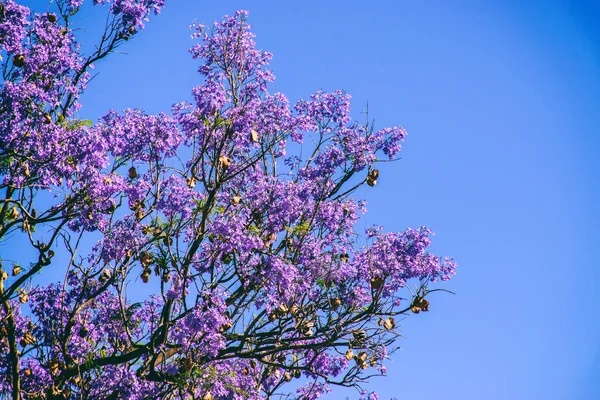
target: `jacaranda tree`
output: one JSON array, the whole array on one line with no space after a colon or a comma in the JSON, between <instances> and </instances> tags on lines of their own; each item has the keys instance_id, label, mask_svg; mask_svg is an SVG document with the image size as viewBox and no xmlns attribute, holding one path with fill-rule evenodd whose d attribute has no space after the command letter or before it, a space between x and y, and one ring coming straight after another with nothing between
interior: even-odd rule
<instances>
[{"instance_id":1,"label":"jacaranda tree","mask_svg":"<svg viewBox=\"0 0 600 400\"><path fill-rule=\"evenodd\" d=\"M106 25L92 53L81 52L71 23L83 0L55 0L40 14L9 0L0 0L0 39L2 76L0 106L0 318L0 399L316 399L336 385L357 387L386 371L385 363L397 340L396 316L428 310L429 283L452 277L455 263L428 253L430 229L420 228L392 234L375 227L360 235L355 227L366 205L352 197L357 188L377 186L379 159L395 159L406 133L399 127L375 130L372 124L353 122L349 116L350 96L343 92L318 92L290 107L284 95L267 91L274 77L268 66L271 54L257 49L244 10L209 27L194 25L192 34L199 42L190 51L199 64L199 85L192 89L193 101L176 103L168 114L149 115L140 110L110 111L96 123L78 118L79 97L86 88L93 65L141 32L150 15L159 13L164 0L93 0L107 9ZM38 276L51 270L56 283L42 285Z\"/></svg>"}]
</instances>

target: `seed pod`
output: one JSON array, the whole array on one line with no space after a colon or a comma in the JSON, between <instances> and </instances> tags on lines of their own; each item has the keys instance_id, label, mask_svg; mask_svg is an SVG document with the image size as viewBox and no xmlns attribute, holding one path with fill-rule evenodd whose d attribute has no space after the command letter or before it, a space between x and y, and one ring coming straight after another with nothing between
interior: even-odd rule
<instances>
[{"instance_id":1,"label":"seed pod","mask_svg":"<svg viewBox=\"0 0 600 400\"><path fill-rule=\"evenodd\" d=\"M418 314L421 310L421 308L417 306L412 306L411 309L412 312L416 314Z\"/></svg>"},{"instance_id":2,"label":"seed pod","mask_svg":"<svg viewBox=\"0 0 600 400\"><path fill-rule=\"evenodd\" d=\"M422 311L426 312L429 311L429 301L424 298L422 298L419 305Z\"/></svg>"},{"instance_id":3,"label":"seed pod","mask_svg":"<svg viewBox=\"0 0 600 400\"><path fill-rule=\"evenodd\" d=\"M220 166L225 169L229 168L231 164L231 161L229 157L222 155L224 156L220 156L219 161Z\"/></svg>"},{"instance_id":4,"label":"seed pod","mask_svg":"<svg viewBox=\"0 0 600 400\"><path fill-rule=\"evenodd\" d=\"M193 362L191 358L189 357L188 357L183 361L183 365L186 371L189 372L193 367Z\"/></svg>"},{"instance_id":5,"label":"seed pod","mask_svg":"<svg viewBox=\"0 0 600 400\"><path fill-rule=\"evenodd\" d=\"M32 370L28 368L24 370L24 375L29 377L30 376L32 375Z\"/></svg>"},{"instance_id":6,"label":"seed pod","mask_svg":"<svg viewBox=\"0 0 600 400\"><path fill-rule=\"evenodd\" d=\"M212 392L208 392L203 396L202 400L214 400L214 396L210 393Z\"/></svg>"},{"instance_id":7,"label":"seed pod","mask_svg":"<svg viewBox=\"0 0 600 400\"><path fill-rule=\"evenodd\" d=\"M101 282L105 282L111 278L112 274L110 269L106 268L107 269L104 269L100 276L100 280Z\"/></svg>"},{"instance_id":8,"label":"seed pod","mask_svg":"<svg viewBox=\"0 0 600 400\"><path fill-rule=\"evenodd\" d=\"M232 203L235 205L239 204L241 201L241 197L239 196L233 196L232 199Z\"/></svg>"},{"instance_id":9,"label":"seed pod","mask_svg":"<svg viewBox=\"0 0 600 400\"><path fill-rule=\"evenodd\" d=\"M231 328L232 326L233 325L229 322L224 323L226 324L221 325L220 330L221 332L225 332Z\"/></svg>"},{"instance_id":10,"label":"seed pod","mask_svg":"<svg viewBox=\"0 0 600 400\"><path fill-rule=\"evenodd\" d=\"M85 338L88 334L89 333L88 329L84 326L79 330L78 334L81 338Z\"/></svg>"},{"instance_id":11,"label":"seed pod","mask_svg":"<svg viewBox=\"0 0 600 400\"><path fill-rule=\"evenodd\" d=\"M277 380L278 379L281 377L281 373L280 370L276 369L274 372L274 376Z\"/></svg>"},{"instance_id":12,"label":"seed pod","mask_svg":"<svg viewBox=\"0 0 600 400\"><path fill-rule=\"evenodd\" d=\"M341 300L339 298L335 298L330 300L331 307L335 310L337 310L341 304Z\"/></svg>"},{"instance_id":13,"label":"seed pod","mask_svg":"<svg viewBox=\"0 0 600 400\"><path fill-rule=\"evenodd\" d=\"M24 218L22 226L23 231L30 233L31 231L31 226L28 220Z\"/></svg>"},{"instance_id":14,"label":"seed pod","mask_svg":"<svg viewBox=\"0 0 600 400\"><path fill-rule=\"evenodd\" d=\"M353 332L354 339L357 341L364 341L366 338L366 333L365 331L361 329L362 330L357 330Z\"/></svg>"},{"instance_id":15,"label":"seed pod","mask_svg":"<svg viewBox=\"0 0 600 400\"><path fill-rule=\"evenodd\" d=\"M242 371L243 376L244 375L248 375L249 373L249 371L247 367L244 367Z\"/></svg>"},{"instance_id":16,"label":"seed pod","mask_svg":"<svg viewBox=\"0 0 600 400\"><path fill-rule=\"evenodd\" d=\"M29 332L26 332L20 342L21 346L25 347L27 345L32 344L36 342L36 338L28 331Z\"/></svg>"},{"instance_id":17,"label":"seed pod","mask_svg":"<svg viewBox=\"0 0 600 400\"><path fill-rule=\"evenodd\" d=\"M140 276L143 282L144 283L148 283L150 275L151 275L151 270L149 269L144 269L141 275Z\"/></svg>"},{"instance_id":18,"label":"seed pod","mask_svg":"<svg viewBox=\"0 0 600 400\"><path fill-rule=\"evenodd\" d=\"M154 260L154 256L150 253L146 251L142 251L140 254L139 259L140 262L143 267L145 268L152 264L153 260Z\"/></svg>"},{"instance_id":19,"label":"seed pod","mask_svg":"<svg viewBox=\"0 0 600 400\"><path fill-rule=\"evenodd\" d=\"M19 68L23 67L25 64L25 59L24 55L15 55L12 60L14 65Z\"/></svg>"},{"instance_id":20,"label":"seed pod","mask_svg":"<svg viewBox=\"0 0 600 400\"><path fill-rule=\"evenodd\" d=\"M55 23L57 20L57 16L55 14L49 13L47 15L47 20L51 23Z\"/></svg>"},{"instance_id":21,"label":"seed pod","mask_svg":"<svg viewBox=\"0 0 600 400\"><path fill-rule=\"evenodd\" d=\"M47 114L44 114L43 118L44 118L43 122L46 124L51 124L52 122L52 118L50 114L49 113L45 113Z\"/></svg>"},{"instance_id":22,"label":"seed pod","mask_svg":"<svg viewBox=\"0 0 600 400\"><path fill-rule=\"evenodd\" d=\"M192 189L196 186L196 179L192 177L188 178L187 177L186 182L187 186Z\"/></svg>"},{"instance_id":23,"label":"seed pod","mask_svg":"<svg viewBox=\"0 0 600 400\"><path fill-rule=\"evenodd\" d=\"M290 382L292 379L292 377L290 373L286 371L283 375L283 380L287 382Z\"/></svg>"},{"instance_id":24,"label":"seed pod","mask_svg":"<svg viewBox=\"0 0 600 400\"><path fill-rule=\"evenodd\" d=\"M383 283L383 279L382 278L378 276L379 277L375 277L370 280L370 284L372 289L377 290L381 287Z\"/></svg>"},{"instance_id":25,"label":"seed pod","mask_svg":"<svg viewBox=\"0 0 600 400\"><path fill-rule=\"evenodd\" d=\"M128 32L132 35L136 33L137 32L135 27L133 26L131 26L128 30Z\"/></svg>"},{"instance_id":26,"label":"seed pod","mask_svg":"<svg viewBox=\"0 0 600 400\"><path fill-rule=\"evenodd\" d=\"M349 255L346 253L340 255L340 261L344 263L345 263L349 261Z\"/></svg>"},{"instance_id":27,"label":"seed pod","mask_svg":"<svg viewBox=\"0 0 600 400\"><path fill-rule=\"evenodd\" d=\"M28 295L25 290L21 289L21 294L20 292L19 299L20 303L24 304L28 302Z\"/></svg>"},{"instance_id":28,"label":"seed pod","mask_svg":"<svg viewBox=\"0 0 600 400\"><path fill-rule=\"evenodd\" d=\"M162 278L162 282L166 283L170 281L171 277L170 273L165 273L164 275L163 273L161 280Z\"/></svg>"},{"instance_id":29,"label":"seed pod","mask_svg":"<svg viewBox=\"0 0 600 400\"><path fill-rule=\"evenodd\" d=\"M379 176L379 172L377 169L373 169L368 175L366 181L368 185L372 187L376 185L377 184L377 180Z\"/></svg>"},{"instance_id":30,"label":"seed pod","mask_svg":"<svg viewBox=\"0 0 600 400\"><path fill-rule=\"evenodd\" d=\"M259 141L259 133L257 131L253 130L252 129L250 135L251 141L255 143Z\"/></svg>"},{"instance_id":31,"label":"seed pod","mask_svg":"<svg viewBox=\"0 0 600 400\"><path fill-rule=\"evenodd\" d=\"M345 354L345 358L349 361L353 359L354 355L353 351L350 348Z\"/></svg>"},{"instance_id":32,"label":"seed pod","mask_svg":"<svg viewBox=\"0 0 600 400\"><path fill-rule=\"evenodd\" d=\"M137 171L135 167L133 166L129 168L128 172L128 176L130 179L134 179L138 177Z\"/></svg>"},{"instance_id":33,"label":"seed pod","mask_svg":"<svg viewBox=\"0 0 600 400\"><path fill-rule=\"evenodd\" d=\"M300 369L296 369L295 371L294 369L293 376L296 378L300 378L302 374L301 370Z\"/></svg>"},{"instance_id":34,"label":"seed pod","mask_svg":"<svg viewBox=\"0 0 600 400\"><path fill-rule=\"evenodd\" d=\"M24 174L26 177L30 177L30 169L28 163L25 163L24 166Z\"/></svg>"},{"instance_id":35,"label":"seed pod","mask_svg":"<svg viewBox=\"0 0 600 400\"><path fill-rule=\"evenodd\" d=\"M19 214L18 210L16 206L13 206L10 211L9 216L8 214L9 219L13 219L13 220L18 218Z\"/></svg>"},{"instance_id":36,"label":"seed pod","mask_svg":"<svg viewBox=\"0 0 600 400\"><path fill-rule=\"evenodd\" d=\"M374 367L375 366L377 365L377 359L375 357L371 357L370 362L370 366Z\"/></svg>"},{"instance_id":37,"label":"seed pod","mask_svg":"<svg viewBox=\"0 0 600 400\"><path fill-rule=\"evenodd\" d=\"M12 274L13 276L17 276L21 273L22 269L18 264L13 265Z\"/></svg>"},{"instance_id":38,"label":"seed pod","mask_svg":"<svg viewBox=\"0 0 600 400\"><path fill-rule=\"evenodd\" d=\"M383 323L383 327L387 330L390 330L394 328L395 326L395 322L393 318L392 317L388 317Z\"/></svg>"},{"instance_id":39,"label":"seed pod","mask_svg":"<svg viewBox=\"0 0 600 400\"><path fill-rule=\"evenodd\" d=\"M269 314L268 318L270 322L274 322L277 318L277 314L273 311Z\"/></svg>"},{"instance_id":40,"label":"seed pod","mask_svg":"<svg viewBox=\"0 0 600 400\"><path fill-rule=\"evenodd\" d=\"M2 271L0 274L0 278L1 280L5 280L8 279L8 273L6 271Z\"/></svg>"}]
</instances>

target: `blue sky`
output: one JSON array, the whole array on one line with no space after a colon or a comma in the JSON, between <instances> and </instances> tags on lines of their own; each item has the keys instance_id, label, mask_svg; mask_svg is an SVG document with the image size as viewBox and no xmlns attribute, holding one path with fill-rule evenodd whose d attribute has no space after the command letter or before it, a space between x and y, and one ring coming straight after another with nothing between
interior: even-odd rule
<instances>
[{"instance_id":1,"label":"blue sky","mask_svg":"<svg viewBox=\"0 0 600 400\"><path fill-rule=\"evenodd\" d=\"M274 53L272 67L278 79L271 90L283 92L293 101L319 90L346 89L353 97L353 115L362 122L366 103L377 127L403 125L409 132L400 161L382 166L379 186L359 191L358 196L369 200L368 224L381 224L390 231L426 225L435 230L434 252L453 256L460 264L457 277L444 286L457 295L434 294L430 313L410 317L401 323L405 338L390 364L389 377L375 380L370 388L379 391L382 399L511 399L600 399L600 332L597 251L600 240L600 182L598 178L600 142L600 4L589 1L444 0L255 2L170 0L162 13L147 25L147 29L121 49L123 53L97 63L97 75L83 98L82 117L96 119L111 108L139 107L149 112L168 111L172 103L190 98L191 88L200 82L195 63L186 51L191 45L188 27L194 19L207 24L241 8L250 10L258 46ZM83 13L80 27L100 22L98 12ZM357 397L351 392L339 391L327 398Z\"/></svg>"}]
</instances>

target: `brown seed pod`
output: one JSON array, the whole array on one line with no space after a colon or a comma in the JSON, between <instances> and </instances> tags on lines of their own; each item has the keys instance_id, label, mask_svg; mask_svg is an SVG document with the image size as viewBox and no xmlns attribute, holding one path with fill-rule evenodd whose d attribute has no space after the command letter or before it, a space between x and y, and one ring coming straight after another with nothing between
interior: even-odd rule
<instances>
[{"instance_id":1,"label":"brown seed pod","mask_svg":"<svg viewBox=\"0 0 600 400\"><path fill-rule=\"evenodd\" d=\"M5 280L8 279L8 273L6 271L2 271L0 274L0 278L1 280Z\"/></svg>"},{"instance_id":2,"label":"brown seed pod","mask_svg":"<svg viewBox=\"0 0 600 400\"><path fill-rule=\"evenodd\" d=\"M143 282L144 283L148 283L151 274L151 270L149 269L144 269L141 275L140 276Z\"/></svg>"},{"instance_id":3,"label":"brown seed pod","mask_svg":"<svg viewBox=\"0 0 600 400\"><path fill-rule=\"evenodd\" d=\"M112 275L111 270L107 268L105 269L104 269L99 278L101 282L104 282L110 279Z\"/></svg>"},{"instance_id":4,"label":"brown seed pod","mask_svg":"<svg viewBox=\"0 0 600 400\"><path fill-rule=\"evenodd\" d=\"M17 276L21 273L22 269L18 264L15 264L13 267L12 272L12 276Z\"/></svg>"},{"instance_id":5,"label":"brown seed pod","mask_svg":"<svg viewBox=\"0 0 600 400\"><path fill-rule=\"evenodd\" d=\"M372 187L376 185L377 184L377 180L379 176L379 172L377 169L373 169L368 175L366 181L368 185Z\"/></svg>"},{"instance_id":6,"label":"brown seed pod","mask_svg":"<svg viewBox=\"0 0 600 400\"><path fill-rule=\"evenodd\" d=\"M387 330L390 330L394 328L395 326L395 322L393 318L392 317L388 317L383 323L383 327Z\"/></svg>"},{"instance_id":7,"label":"brown seed pod","mask_svg":"<svg viewBox=\"0 0 600 400\"><path fill-rule=\"evenodd\" d=\"M25 64L25 59L24 55L15 55L12 60L14 65L19 68L23 67Z\"/></svg>"},{"instance_id":8,"label":"brown seed pod","mask_svg":"<svg viewBox=\"0 0 600 400\"><path fill-rule=\"evenodd\" d=\"M193 362L191 358L189 357L188 357L184 359L183 364L184 367L187 372L189 372L193 367Z\"/></svg>"},{"instance_id":9,"label":"brown seed pod","mask_svg":"<svg viewBox=\"0 0 600 400\"><path fill-rule=\"evenodd\" d=\"M154 260L154 256L150 253L146 251L142 251L140 254L139 259L140 262L143 267L145 268L152 264L152 263Z\"/></svg>"},{"instance_id":10,"label":"brown seed pod","mask_svg":"<svg viewBox=\"0 0 600 400\"><path fill-rule=\"evenodd\" d=\"M21 289L21 294L20 292L19 299L20 303L24 304L28 302L28 295L24 289Z\"/></svg>"},{"instance_id":11,"label":"brown seed pod","mask_svg":"<svg viewBox=\"0 0 600 400\"><path fill-rule=\"evenodd\" d=\"M338 298L334 298L330 300L331 307L335 310L337 310L341 304L341 300Z\"/></svg>"},{"instance_id":12,"label":"brown seed pod","mask_svg":"<svg viewBox=\"0 0 600 400\"><path fill-rule=\"evenodd\" d=\"M49 13L47 15L47 20L51 23L55 23L57 20L57 16L55 14Z\"/></svg>"},{"instance_id":13,"label":"brown seed pod","mask_svg":"<svg viewBox=\"0 0 600 400\"><path fill-rule=\"evenodd\" d=\"M233 196L232 198L232 202L235 206L236 205L240 203L242 198L239 196Z\"/></svg>"},{"instance_id":14,"label":"brown seed pod","mask_svg":"<svg viewBox=\"0 0 600 400\"><path fill-rule=\"evenodd\" d=\"M424 298L422 298L419 305L422 311L426 312L429 311L429 301Z\"/></svg>"},{"instance_id":15,"label":"brown seed pod","mask_svg":"<svg viewBox=\"0 0 600 400\"><path fill-rule=\"evenodd\" d=\"M345 358L349 361L353 359L354 355L353 351L350 348L345 354Z\"/></svg>"},{"instance_id":16,"label":"brown seed pod","mask_svg":"<svg viewBox=\"0 0 600 400\"><path fill-rule=\"evenodd\" d=\"M418 314L421 310L421 308L417 306L412 306L411 309L412 312L416 314Z\"/></svg>"},{"instance_id":17,"label":"brown seed pod","mask_svg":"<svg viewBox=\"0 0 600 400\"><path fill-rule=\"evenodd\" d=\"M340 261L344 263L345 263L349 261L349 255L346 253L340 255Z\"/></svg>"},{"instance_id":18,"label":"brown seed pod","mask_svg":"<svg viewBox=\"0 0 600 400\"><path fill-rule=\"evenodd\" d=\"M222 155L224 156L220 156L219 161L220 166L225 169L229 168L231 164L231 161L229 157Z\"/></svg>"},{"instance_id":19,"label":"brown seed pod","mask_svg":"<svg viewBox=\"0 0 600 400\"><path fill-rule=\"evenodd\" d=\"M166 283L170 281L171 277L170 273L165 273L164 275L163 273L161 280L162 278L162 282Z\"/></svg>"},{"instance_id":20,"label":"brown seed pod","mask_svg":"<svg viewBox=\"0 0 600 400\"><path fill-rule=\"evenodd\" d=\"M380 289L383 283L383 279L381 277L377 276L378 277L373 277L370 281L371 288L375 290Z\"/></svg>"},{"instance_id":21,"label":"brown seed pod","mask_svg":"<svg viewBox=\"0 0 600 400\"><path fill-rule=\"evenodd\" d=\"M51 115L49 113L45 113L47 114L44 114L43 118L44 118L43 122L46 124L51 124L53 122L52 119Z\"/></svg>"},{"instance_id":22,"label":"brown seed pod","mask_svg":"<svg viewBox=\"0 0 600 400\"><path fill-rule=\"evenodd\" d=\"M290 382L292 379L292 377L290 373L289 372L285 372L283 375L283 380L287 382Z\"/></svg>"},{"instance_id":23,"label":"brown seed pod","mask_svg":"<svg viewBox=\"0 0 600 400\"><path fill-rule=\"evenodd\" d=\"M187 177L186 182L187 186L192 189L196 186L196 179L192 177L188 178Z\"/></svg>"},{"instance_id":24,"label":"brown seed pod","mask_svg":"<svg viewBox=\"0 0 600 400\"><path fill-rule=\"evenodd\" d=\"M130 179L134 179L138 177L137 171L135 167L133 166L129 168L128 172L128 176Z\"/></svg>"},{"instance_id":25,"label":"brown seed pod","mask_svg":"<svg viewBox=\"0 0 600 400\"><path fill-rule=\"evenodd\" d=\"M257 131L253 130L252 129L250 135L251 141L255 143L259 141L259 133Z\"/></svg>"},{"instance_id":26,"label":"brown seed pod","mask_svg":"<svg viewBox=\"0 0 600 400\"><path fill-rule=\"evenodd\" d=\"M13 220L18 218L19 214L18 209L14 205L11 209L9 214L8 217Z\"/></svg>"},{"instance_id":27,"label":"brown seed pod","mask_svg":"<svg viewBox=\"0 0 600 400\"><path fill-rule=\"evenodd\" d=\"M133 26L131 26L128 30L131 35L135 34L137 32L135 27Z\"/></svg>"}]
</instances>

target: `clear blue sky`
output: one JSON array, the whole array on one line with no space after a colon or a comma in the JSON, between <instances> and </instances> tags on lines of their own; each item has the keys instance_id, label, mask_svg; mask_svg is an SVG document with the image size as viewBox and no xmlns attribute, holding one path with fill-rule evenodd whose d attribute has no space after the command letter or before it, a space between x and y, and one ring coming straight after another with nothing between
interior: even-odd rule
<instances>
[{"instance_id":1,"label":"clear blue sky","mask_svg":"<svg viewBox=\"0 0 600 400\"><path fill-rule=\"evenodd\" d=\"M454 256L460 264L457 277L445 286L457 294L432 296L432 312L408 318L402 323L405 339L390 365L389 377L376 380L370 388L379 390L382 399L456 400L501 399L587 400L600 399L600 306L598 262L600 215L600 3L592 1L443 0L433 1L210 1L170 0L161 15L148 24L147 29L121 49L128 54L114 56L97 64L98 74L83 99L82 116L95 120L107 110L137 107L153 112L170 109L171 103L190 98L190 89L200 81L187 50L191 44L188 27L194 19L207 24L240 8L249 9L259 47L274 52L273 68L278 79L271 90L285 92L293 102L317 90L346 89L353 97L353 117L361 120L366 103L378 127L401 124L410 132L400 162L383 165L379 186L358 193L370 203L367 223L383 224L388 231L426 225L435 230L434 252ZM352 392L334 392L328 399L356 398ZM85 14L80 25L88 25L98 14Z\"/></svg>"}]
</instances>

